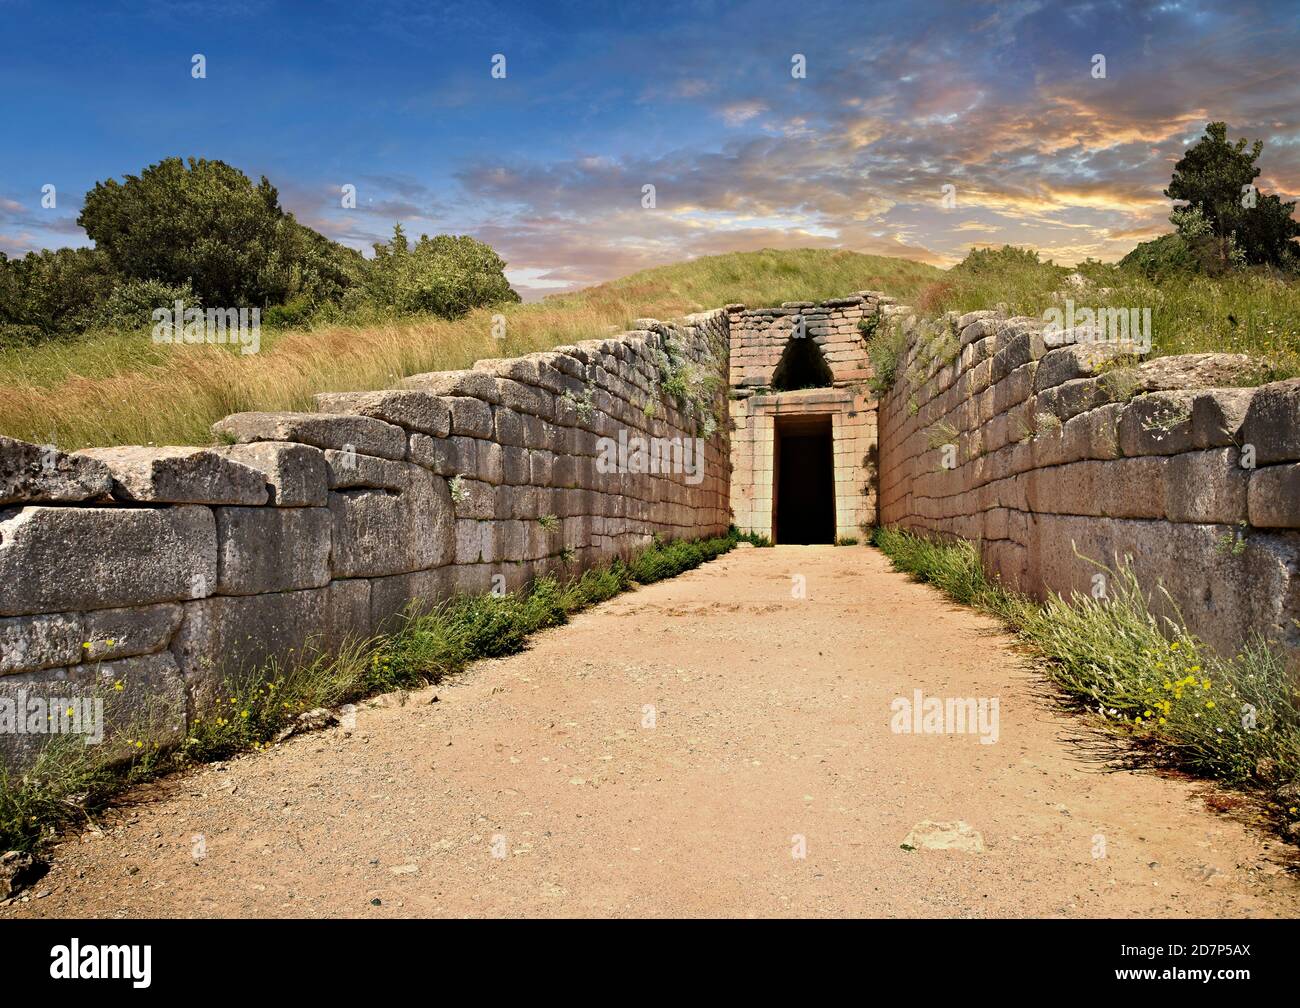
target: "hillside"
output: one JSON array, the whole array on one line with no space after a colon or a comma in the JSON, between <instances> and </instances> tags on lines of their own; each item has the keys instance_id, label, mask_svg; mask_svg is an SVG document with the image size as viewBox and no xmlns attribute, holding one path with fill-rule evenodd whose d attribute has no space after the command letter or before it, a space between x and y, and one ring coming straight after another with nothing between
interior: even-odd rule
<instances>
[{"instance_id":1,"label":"hillside","mask_svg":"<svg viewBox=\"0 0 1300 1008\"><path fill-rule=\"evenodd\" d=\"M376 326L262 333L261 353L245 356L215 346L153 345L148 331L108 333L77 340L0 353L0 433L36 443L55 443L65 449L118 444L208 444L210 424L228 414L248 410L310 410L314 392L385 388L409 373L469 367L478 358L519 355L625 328L636 317L666 318L736 302L764 306L792 300L817 300L860 289L878 289L907 300L943 275L939 269L910 261L837 250L799 249L725 254L647 270L585 290L536 303L475 311L455 321L416 317ZM499 341L492 336L492 315L498 311L506 316L506 337Z\"/></svg>"}]
</instances>

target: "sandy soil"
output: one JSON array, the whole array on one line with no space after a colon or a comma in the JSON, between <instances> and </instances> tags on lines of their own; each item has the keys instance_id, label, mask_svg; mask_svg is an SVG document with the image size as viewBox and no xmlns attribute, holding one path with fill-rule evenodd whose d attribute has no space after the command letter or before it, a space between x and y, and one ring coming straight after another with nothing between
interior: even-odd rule
<instances>
[{"instance_id":1,"label":"sandy soil","mask_svg":"<svg viewBox=\"0 0 1300 1008\"><path fill-rule=\"evenodd\" d=\"M631 915L1107 916L1300 916L1300 881L1285 870L1289 847L1237 819L1208 809L1209 786L1147 773L1105 772L1071 741L1079 722L1053 711L1040 694L1039 679L988 621L889 570L886 559L868 548L782 547L739 550L688 575L622 596L538 637L530 652L478 665L451 684L362 706L351 734L338 728L293 739L271 751L169 779L62 845L30 900L0 911L9 916L229 916ZM894 734L890 702L917 689L928 696L999 698L999 741L982 745L977 734ZM963 824L982 838L982 850L934 849L905 839L923 821ZM791 598L795 574L806 577L807 599Z\"/></svg>"}]
</instances>

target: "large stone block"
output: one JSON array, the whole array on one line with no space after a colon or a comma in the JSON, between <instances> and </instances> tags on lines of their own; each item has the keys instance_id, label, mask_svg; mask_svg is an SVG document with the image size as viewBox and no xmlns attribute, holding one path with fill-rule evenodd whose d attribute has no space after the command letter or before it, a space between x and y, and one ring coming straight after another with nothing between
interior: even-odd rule
<instances>
[{"instance_id":1,"label":"large stone block","mask_svg":"<svg viewBox=\"0 0 1300 1008\"><path fill-rule=\"evenodd\" d=\"M0 512L0 615L17 615L117 607L204 597L212 591L217 579L215 519L209 507L180 505L166 508L25 507L17 511Z\"/></svg>"},{"instance_id":2,"label":"large stone block","mask_svg":"<svg viewBox=\"0 0 1300 1008\"><path fill-rule=\"evenodd\" d=\"M1300 534L1247 534L1242 551L1230 549L1238 529L1230 525L1192 524L1040 515L1031 549L1031 564L1038 586L1064 594L1092 592L1094 575L1102 573L1094 561L1113 567L1117 559L1131 558L1131 566L1158 613L1173 617L1177 608L1185 625L1222 653L1234 654L1255 630L1295 653L1299 633L1293 622L1300 614ZM1168 591L1172 606L1160 590Z\"/></svg>"},{"instance_id":3,"label":"large stone block","mask_svg":"<svg viewBox=\"0 0 1300 1008\"><path fill-rule=\"evenodd\" d=\"M1076 379L1094 376L1102 364L1123 355L1124 348L1110 343L1093 342L1070 345L1048 351L1042 358L1035 374L1034 391L1042 391Z\"/></svg>"},{"instance_id":4,"label":"large stone block","mask_svg":"<svg viewBox=\"0 0 1300 1008\"><path fill-rule=\"evenodd\" d=\"M158 652L165 649L179 626L183 610L180 603L162 603L154 605L98 610L83 613L84 661L104 661Z\"/></svg>"},{"instance_id":5,"label":"large stone block","mask_svg":"<svg viewBox=\"0 0 1300 1008\"><path fill-rule=\"evenodd\" d=\"M455 396L445 399L451 410L451 435L464 436L485 439L491 438L493 433L493 420L492 407L486 402L477 398Z\"/></svg>"},{"instance_id":6,"label":"large stone block","mask_svg":"<svg viewBox=\"0 0 1300 1008\"><path fill-rule=\"evenodd\" d=\"M1241 445L1241 429L1255 390L1251 388L1239 389L1214 389L1201 391L1194 395L1192 403L1192 437L1193 447L1200 449Z\"/></svg>"},{"instance_id":7,"label":"large stone block","mask_svg":"<svg viewBox=\"0 0 1300 1008\"><path fill-rule=\"evenodd\" d=\"M402 428L369 417L322 413L271 413L251 412L230 415L214 424L212 430L217 436L232 439L236 444L266 441L292 441L324 449L330 448L398 460L405 457L407 435Z\"/></svg>"},{"instance_id":8,"label":"large stone block","mask_svg":"<svg viewBox=\"0 0 1300 1008\"><path fill-rule=\"evenodd\" d=\"M270 504L283 507L324 506L327 502L328 487L327 468L322 450L308 445L286 442L265 441L219 447L213 450L243 465L259 471L266 482Z\"/></svg>"},{"instance_id":9,"label":"large stone block","mask_svg":"<svg viewBox=\"0 0 1300 1008\"><path fill-rule=\"evenodd\" d=\"M1170 455L1189 451L1195 446L1191 421L1194 392L1161 392L1140 396L1123 407L1119 423L1120 450L1125 456Z\"/></svg>"},{"instance_id":10,"label":"large stone block","mask_svg":"<svg viewBox=\"0 0 1300 1008\"><path fill-rule=\"evenodd\" d=\"M29 767L47 745L72 743L75 735L110 761L125 758L148 746L173 744L184 738L186 707L184 690L174 658L165 653L9 676L0 681L0 762L17 772ZM7 718L22 714L21 729L16 719L11 731Z\"/></svg>"},{"instance_id":11,"label":"large stone block","mask_svg":"<svg viewBox=\"0 0 1300 1008\"><path fill-rule=\"evenodd\" d=\"M362 487L400 491L409 483L409 464L356 453L330 449L324 452L328 473L329 489L334 490ZM425 437L425 435L412 435L412 437Z\"/></svg>"},{"instance_id":12,"label":"large stone block","mask_svg":"<svg viewBox=\"0 0 1300 1008\"><path fill-rule=\"evenodd\" d=\"M450 424L450 413L447 405L438 395L418 390L398 389L347 393L322 393L315 396L318 410L323 413L363 415L409 430L437 437L447 437Z\"/></svg>"},{"instance_id":13,"label":"large stone block","mask_svg":"<svg viewBox=\"0 0 1300 1008\"><path fill-rule=\"evenodd\" d=\"M455 590L454 568L449 565L433 569L371 579L370 590L371 628L374 633L393 632L401 626L403 616L426 614L451 597Z\"/></svg>"},{"instance_id":14,"label":"large stone block","mask_svg":"<svg viewBox=\"0 0 1300 1008\"><path fill-rule=\"evenodd\" d=\"M333 520L333 552L331 561L334 577L373 577L407 572L440 566L449 561L453 544L453 508L446 481L415 465L406 463L409 483L399 492L360 489L331 492L329 505Z\"/></svg>"},{"instance_id":15,"label":"large stone block","mask_svg":"<svg viewBox=\"0 0 1300 1008\"><path fill-rule=\"evenodd\" d=\"M1260 359L1242 354L1218 353L1198 353L1157 358L1138 365L1135 370L1138 391L1192 390L1255 384L1265 372L1265 365Z\"/></svg>"},{"instance_id":16,"label":"large stone block","mask_svg":"<svg viewBox=\"0 0 1300 1008\"><path fill-rule=\"evenodd\" d=\"M328 583L331 575L330 562L332 518L327 508L258 508L222 507L216 509L218 561L218 594L241 595L319 587Z\"/></svg>"},{"instance_id":17,"label":"large stone block","mask_svg":"<svg viewBox=\"0 0 1300 1008\"><path fill-rule=\"evenodd\" d=\"M72 502L107 496L111 488L111 476L105 465L84 455L72 455L59 451L53 445L39 445L0 436L0 504L47 502Z\"/></svg>"},{"instance_id":18,"label":"large stone block","mask_svg":"<svg viewBox=\"0 0 1300 1008\"><path fill-rule=\"evenodd\" d=\"M58 613L0 619L0 676L76 664L81 661L83 647L82 621L79 613Z\"/></svg>"},{"instance_id":19,"label":"large stone block","mask_svg":"<svg viewBox=\"0 0 1300 1008\"><path fill-rule=\"evenodd\" d=\"M457 499L453 500L453 508L456 518L490 519L494 517L496 489L493 485L476 480L462 478L457 485Z\"/></svg>"},{"instance_id":20,"label":"large stone block","mask_svg":"<svg viewBox=\"0 0 1300 1008\"><path fill-rule=\"evenodd\" d=\"M439 396L457 396L479 399L495 404L501 401L495 378L488 372L469 370L424 373L406 377L399 382L404 387L426 391Z\"/></svg>"},{"instance_id":21,"label":"large stone block","mask_svg":"<svg viewBox=\"0 0 1300 1008\"><path fill-rule=\"evenodd\" d=\"M1241 428L1241 444L1253 446L1256 465L1262 465L1300 460L1300 378L1262 385L1254 391Z\"/></svg>"},{"instance_id":22,"label":"large stone block","mask_svg":"<svg viewBox=\"0 0 1300 1008\"><path fill-rule=\"evenodd\" d=\"M323 588L246 596L221 596L185 603L183 621L170 647L189 690L194 711L202 712L231 678L258 674L273 667L283 671L336 651L346 640L366 638L370 632L370 584L364 580L335 581Z\"/></svg>"},{"instance_id":23,"label":"large stone block","mask_svg":"<svg viewBox=\"0 0 1300 1008\"><path fill-rule=\"evenodd\" d=\"M1236 448L1220 448L1205 451L1184 453L1170 458L1166 474L1166 514L1170 521L1179 522L1233 524L1245 521L1247 516L1248 472L1239 467Z\"/></svg>"},{"instance_id":24,"label":"large stone block","mask_svg":"<svg viewBox=\"0 0 1300 1008\"><path fill-rule=\"evenodd\" d=\"M128 446L122 447L86 449L81 454L103 463L112 475L112 494L117 500L156 503L262 505L268 501L268 491L263 474L220 453L200 448L177 446L151 447Z\"/></svg>"},{"instance_id":25,"label":"large stone block","mask_svg":"<svg viewBox=\"0 0 1300 1008\"><path fill-rule=\"evenodd\" d=\"M1250 473L1237 469L1243 477L1249 475L1248 507L1250 524L1258 528L1300 528L1300 463L1286 463L1264 467Z\"/></svg>"}]
</instances>

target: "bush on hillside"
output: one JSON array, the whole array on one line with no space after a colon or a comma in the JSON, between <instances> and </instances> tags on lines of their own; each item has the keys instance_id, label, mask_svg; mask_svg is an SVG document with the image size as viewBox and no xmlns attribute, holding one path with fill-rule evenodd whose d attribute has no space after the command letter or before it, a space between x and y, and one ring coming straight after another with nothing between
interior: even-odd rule
<instances>
[{"instance_id":1,"label":"bush on hillside","mask_svg":"<svg viewBox=\"0 0 1300 1008\"><path fill-rule=\"evenodd\" d=\"M51 337L71 335L92 326L118 277L108 257L98 249L66 248L29 253L21 258L10 259L0 252L0 345L26 345Z\"/></svg>"},{"instance_id":2,"label":"bush on hillside","mask_svg":"<svg viewBox=\"0 0 1300 1008\"><path fill-rule=\"evenodd\" d=\"M412 247L399 223L390 242L374 244L375 255L366 272L366 295L373 304L398 315L428 313L445 318L456 318L474 308L521 301L519 295L510 287L504 275L505 262L488 246L467 236L440 235L432 238L423 235Z\"/></svg>"}]
</instances>

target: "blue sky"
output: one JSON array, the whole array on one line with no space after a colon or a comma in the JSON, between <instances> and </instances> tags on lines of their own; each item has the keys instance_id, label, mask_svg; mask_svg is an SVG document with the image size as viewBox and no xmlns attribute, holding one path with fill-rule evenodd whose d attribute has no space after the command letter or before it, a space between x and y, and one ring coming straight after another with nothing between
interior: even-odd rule
<instances>
[{"instance_id":1,"label":"blue sky","mask_svg":"<svg viewBox=\"0 0 1300 1008\"><path fill-rule=\"evenodd\" d=\"M1294 3L857 3L785 2L706 3L263 3L259 2L75 3L0 0L0 104L0 252L89 243L75 222L82 195L98 180L126 175L169 155L215 157L277 184L283 204L305 223L363 251L401 220L409 233L466 232L493 244L509 262L511 280L528 297L585 285L651 265L733 249L819 245L951 263L974 244L1029 244L1064 262L1121 256L1137 242L1168 230L1165 185L1173 162L1210 119L1227 119L1233 134L1265 139L1263 188L1300 195L1300 12ZM358 209L340 207L340 186L357 186ZM57 188L57 208L39 205L46 183ZM190 76L195 53L206 57L207 78ZM506 78L490 76L496 53L506 56ZM807 77L790 75L795 53L806 57ZM645 184L656 186L656 207L641 207ZM1106 58L1106 77L1093 76L1093 55ZM952 185L957 205L944 207L942 186Z\"/></svg>"}]
</instances>

